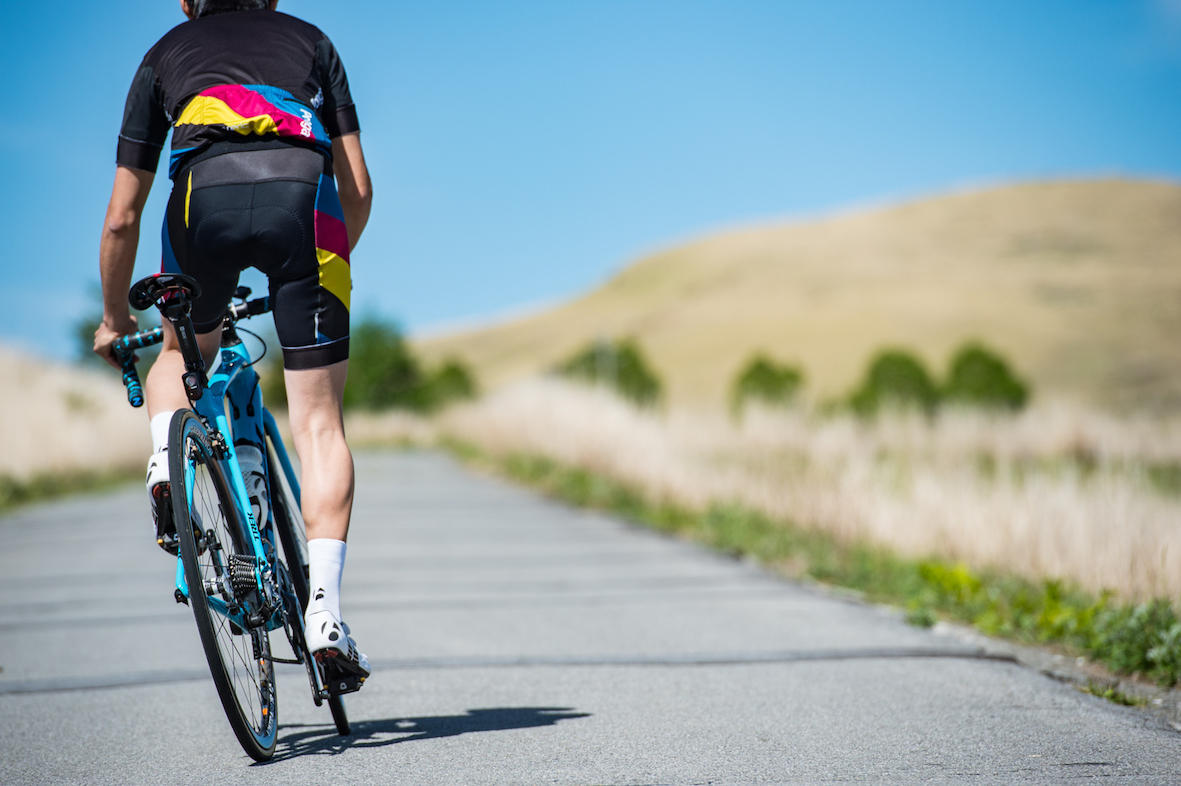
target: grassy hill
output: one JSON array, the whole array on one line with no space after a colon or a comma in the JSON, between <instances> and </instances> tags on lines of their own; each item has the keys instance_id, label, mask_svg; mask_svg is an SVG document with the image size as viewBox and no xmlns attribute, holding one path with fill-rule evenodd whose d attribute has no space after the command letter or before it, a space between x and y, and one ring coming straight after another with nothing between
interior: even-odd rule
<instances>
[{"instance_id":1,"label":"grassy hill","mask_svg":"<svg viewBox=\"0 0 1181 786\"><path fill-rule=\"evenodd\" d=\"M762 350L805 367L809 392L817 399L842 393L856 381L872 351L891 344L913 347L942 375L952 349L966 338L978 338L1001 349L1041 392L1050 392L1116 408L1181 410L1181 183L1111 179L1027 183L944 195L894 206L842 213L819 219L741 228L696 240L638 261L586 296L534 315L417 342L429 359L453 354L470 363L489 387L541 370L597 337L635 336L667 383L671 401L695 405L720 405L737 369L753 351Z\"/></svg>"}]
</instances>

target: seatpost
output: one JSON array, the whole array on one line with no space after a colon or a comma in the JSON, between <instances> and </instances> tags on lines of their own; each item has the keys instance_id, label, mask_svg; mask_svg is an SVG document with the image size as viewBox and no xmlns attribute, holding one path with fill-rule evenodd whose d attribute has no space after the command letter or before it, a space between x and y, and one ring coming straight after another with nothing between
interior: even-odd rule
<instances>
[{"instance_id":1,"label":"seatpost","mask_svg":"<svg viewBox=\"0 0 1181 786\"><path fill-rule=\"evenodd\" d=\"M184 295L170 299L162 308L163 315L174 326L186 371L181 378L188 398L193 404L201 398L206 387L205 364L198 345L190 314L191 304Z\"/></svg>"}]
</instances>

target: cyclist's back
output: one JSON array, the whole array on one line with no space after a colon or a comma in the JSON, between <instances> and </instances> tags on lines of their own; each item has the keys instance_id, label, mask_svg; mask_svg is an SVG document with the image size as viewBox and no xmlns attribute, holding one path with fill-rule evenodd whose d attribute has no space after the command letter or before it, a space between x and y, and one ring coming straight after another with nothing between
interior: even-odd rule
<instances>
[{"instance_id":1,"label":"cyclist's back","mask_svg":"<svg viewBox=\"0 0 1181 786\"><path fill-rule=\"evenodd\" d=\"M154 171L171 119L175 125L169 174L175 174L182 163L208 152L208 146L218 142L242 142L253 146L273 147L287 143L307 144L330 154L330 139L360 130L343 66L331 41L315 26L276 11L256 10L207 15L176 26L149 50L136 74L128 98L118 152L119 163Z\"/></svg>"},{"instance_id":2,"label":"cyclist's back","mask_svg":"<svg viewBox=\"0 0 1181 786\"><path fill-rule=\"evenodd\" d=\"M332 178L332 139L360 129L342 63L329 39L314 26L276 11L254 10L201 17L179 25L164 36L145 56L129 92L116 158L120 165L154 170L169 127L167 118L174 118L169 173L176 182L164 226L162 272L193 274L201 283L205 294L194 306L195 329L202 334L217 326L242 269L253 264L270 277L277 330L288 368L318 367L347 358L350 277L348 238Z\"/></svg>"}]
</instances>

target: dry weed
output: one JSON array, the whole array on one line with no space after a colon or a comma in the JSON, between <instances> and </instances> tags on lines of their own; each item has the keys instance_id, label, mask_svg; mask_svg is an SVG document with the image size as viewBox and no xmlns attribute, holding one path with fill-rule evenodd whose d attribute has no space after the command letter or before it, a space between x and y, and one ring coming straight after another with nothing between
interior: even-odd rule
<instances>
[{"instance_id":1,"label":"dry weed","mask_svg":"<svg viewBox=\"0 0 1181 786\"><path fill-rule=\"evenodd\" d=\"M116 374L53 364L0 347L0 361L7 370L0 405L0 473L23 481L37 474L80 469L108 470L145 464L150 449L146 416L143 410L132 410Z\"/></svg>"},{"instance_id":2,"label":"dry weed","mask_svg":"<svg viewBox=\"0 0 1181 786\"><path fill-rule=\"evenodd\" d=\"M637 411L607 392L546 379L520 384L442 416L441 430L495 453L532 452L639 485L654 497L698 509L718 501L737 501L769 514L828 531L845 540L867 538L912 556L938 555L978 566L1003 568L1035 579L1064 577L1092 590L1111 589L1126 597L1181 596L1181 498L1154 489L1145 475L1148 464L1181 462L1181 421L1147 418L1124 421L1065 404L1044 405L1017 416L948 411L934 420L898 413L870 423L846 416L820 418L801 412L754 412L738 426L722 417L683 411L659 413Z\"/></svg>"}]
</instances>

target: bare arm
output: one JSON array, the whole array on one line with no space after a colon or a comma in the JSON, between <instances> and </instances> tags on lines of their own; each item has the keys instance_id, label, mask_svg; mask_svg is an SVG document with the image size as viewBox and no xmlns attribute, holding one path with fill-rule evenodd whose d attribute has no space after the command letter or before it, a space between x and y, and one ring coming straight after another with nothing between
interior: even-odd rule
<instances>
[{"instance_id":1,"label":"bare arm","mask_svg":"<svg viewBox=\"0 0 1181 786\"><path fill-rule=\"evenodd\" d=\"M334 171L348 235L350 250L356 245L368 221L372 199L372 187L358 133L349 133L334 139L332 143L334 163Z\"/></svg>"},{"instance_id":2,"label":"bare arm","mask_svg":"<svg viewBox=\"0 0 1181 786\"><path fill-rule=\"evenodd\" d=\"M136 330L136 320L131 316L127 296L133 272L142 211L154 178L153 172L120 166L116 170L113 189L105 219L100 242L100 272L103 294L103 321L95 332L94 351L111 365L118 366L111 353L111 345L118 337Z\"/></svg>"}]
</instances>

